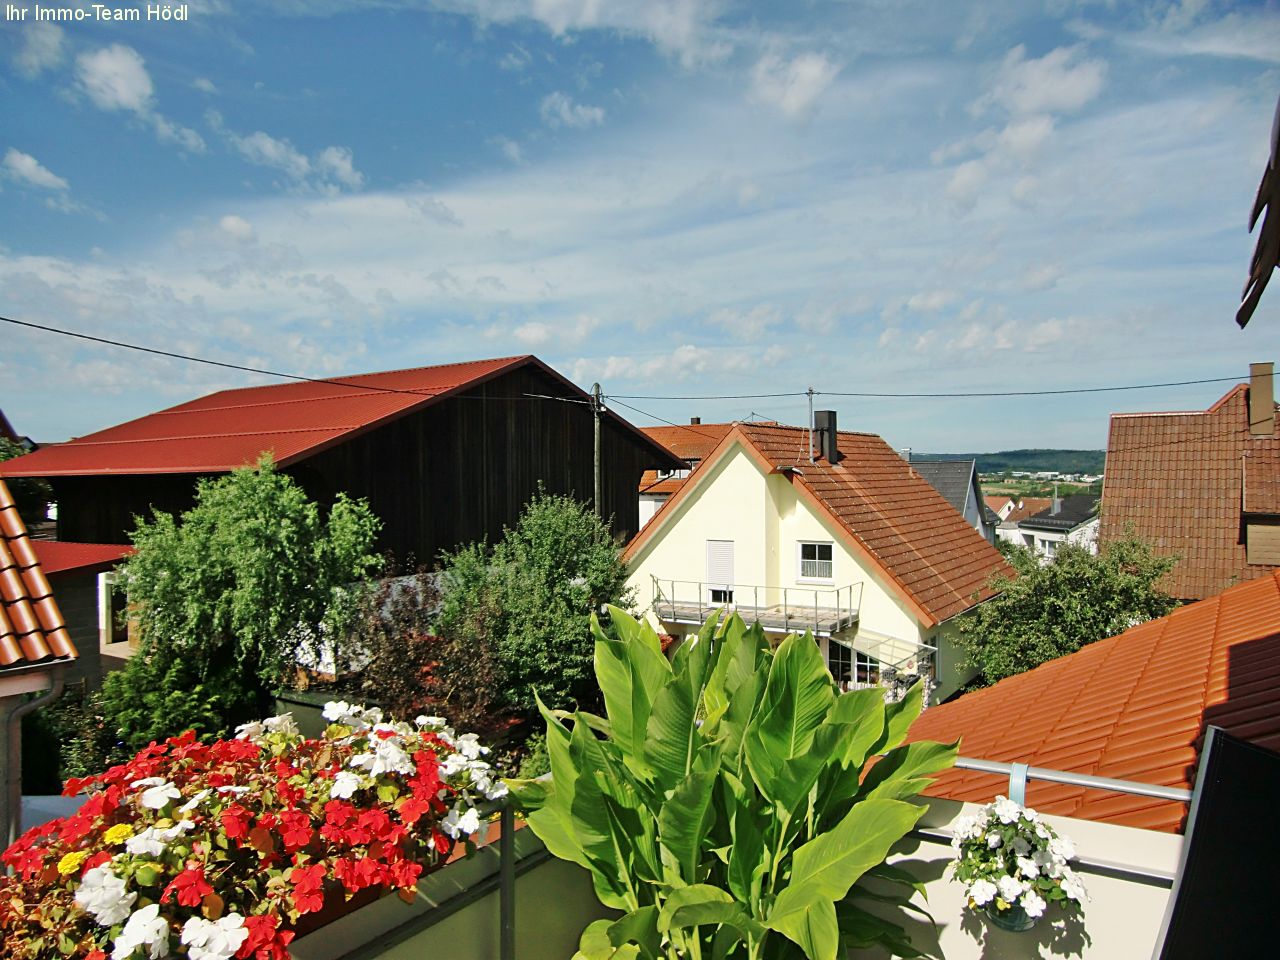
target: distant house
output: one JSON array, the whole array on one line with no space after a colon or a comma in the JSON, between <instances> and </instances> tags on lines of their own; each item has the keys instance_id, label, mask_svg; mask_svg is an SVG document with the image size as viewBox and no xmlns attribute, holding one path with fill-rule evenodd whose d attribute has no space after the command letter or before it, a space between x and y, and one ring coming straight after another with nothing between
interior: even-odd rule
<instances>
[{"instance_id":1,"label":"distant house","mask_svg":"<svg viewBox=\"0 0 1280 960\"><path fill-rule=\"evenodd\" d=\"M1190 789L1195 783L1199 749L1207 726L1211 724L1272 751L1280 750L1280 574L1278 570L1146 623L926 712L913 724L908 739L952 741L959 736L963 755L1108 778ZM1027 802L1039 812L1171 832L1180 832L1188 808L1183 803L1032 780L1028 785ZM948 770L924 791L928 796L983 803L1007 788L1008 778L969 770Z\"/></svg>"},{"instance_id":2,"label":"distant house","mask_svg":"<svg viewBox=\"0 0 1280 960\"><path fill-rule=\"evenodd\" d=\"M116 566L133 551L132 547L115 544L93 544L33 539L31 543L63 616L68 633L80 654L77 664L68 674L68 681L82 679L95 687L113 662L127 658L134 651L120 618L125 606L123 595L113 591Z\"/></svg>"},{"instance_id":3,"label":"distant house","mask_svg":"<svg viewBox=\"0 0 1280 960\"><path fill-rule=\"evenodd\" d=\"M691 473L732 427L732 423L704 424L695 416L687 426L677 425L640 428L646 435L666 448L685 463L678 469L665 468L645 471L639 484L639 523L642 528L670 496L681 486Z\"/></svg>"},{"instance_id":4,"label":"distant house","mask_svg":"<svg viewBox=\"0 0 1280 960\"><path fill-rule=\"evenodd\" d=\"M991 576L1012 573L1000 555L944 498L877 435L836 431L834 412L819 411L815 455L809 459L809 430L772 424L734 424L704 460L628 546L624 554L639 603L659 632L681 637L697 630L708 618L729 607L775 636L810 630L818 640L834 676L846 687L926 676L937 684L937 694L945 697L968 678L950 638L955 618L992 595Z\"/></svg>"},{"instance_id":5,"label":"distant house","mask_svg":"<svg viewBox=\"0 0 1280 960\"><path fill-rule=\"evenodd\" d=\"M1034 535L1029 533L1025 534L1020 529L1020 521L1052 507L1053 502L1052 498L1041 498L1025 497L1012 501L997 527L996 534L1000 539L1034 550Z\"/></svg>"},{"instance_id":6,"label":"distant house","mask_svg":"<svg viewBox=\"0 0 1280 960\"><path fill-rule=\"evenodd\" d=\"M995 527L998 521L994 523L983 499L977 473L975 460L947 460L913 461L908 456L908 461L916 472L927 481L990 543L995 543Z\"/></svg>"},{"instance_id":7,"label":"distant house","mask_svg":"<svg viewBox=\"0 0 1280 960\"><path fill-rule=\"evenodd\" d=\"M383 524L379 547L426 563L463 543L499 539L539 488L589 501L593 495L593 414L588 395L532 355L223 391L0 464L0 475L49 478L58 502L58 540L123 545L138 516L148 516L154 508L176 513L192 507L197 480L251 465L265 452L314 499L327 504L340 492L366 499ZM602 512L621 539L639 529L636 487L645 469L680 469L684 462L614 413L605 411L600 421Z\"/></svg>"},{"instance_id":8,"label":"distant house","mask_svg":"<svg viewBox=\"0 0 1280 960\"><path fill-rule=\"evenodd\" d=\"M1151 542L1158 553L1180 558L1162 585L1172 595L1183 600L1209 597L1231 585L1268 574L1280 565L1280 437L1277 432L1271 363L1251 365L1251 383L1236 385L1206 411L1118 414L1112 416L1103 491L1103 503L1099 541L1104 545L1131 532Z\"/></svg>"},{"instance_id":9,"label":"distant house","mask_svg":"<svg viewBox=\"0 0 1280 960\"><path fill-rule=\"evenodd\" d=\"M20 819L21 787L21 737L9 734L27 713L60 696L68 671L74 668L79 657L18 511L6 485L0 479L0 715L6 719L4 734L8 748L0 752L0 840L9 843Z\"/></svg>"},{"instance_id":10,"label":"distant house","mask_svg":"<svg viewBox=\"0 0 1280 960\"><path fill-rule=\"evenodd\" d=\"M1066 542L1081 547L1096 555L1099 523L1098 508L1099 498L1093 495L1081 494L1053 499L1048 507L1017 521L1018 530L1023 539L1023 545L1032 550L1045 562L1053 560L1059 546Z\"/></svg>"},{"instance_id":11,"label":"distant house","mask_svg":"<svg viewBox=\"0 0 1280 960\"><path fill-rule=\"evenodd\" d=\"M990 511L997 517L998 521L1003 521L1014 508L1016 504L1012 498L1005 496L986 495L984 499L985 504Z\"/></svg>"}]
</instances>

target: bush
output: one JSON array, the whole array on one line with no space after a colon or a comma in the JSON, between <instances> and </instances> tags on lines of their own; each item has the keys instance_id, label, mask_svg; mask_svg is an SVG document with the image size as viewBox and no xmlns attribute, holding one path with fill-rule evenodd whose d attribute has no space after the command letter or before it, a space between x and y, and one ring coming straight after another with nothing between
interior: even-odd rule
<instances>
[{"instance_id":1,"label":"bush","mask_svg":"<svg viewBox=\"0 0 1280 960\"><path fill-rule=\"evenodd\" d=\"M978 669L977 685L983 686L1029 669L1171 611L1178 604L1158 587L1158 582L1173 566L1177 558L1157 556L1146 542L1132 536L1105 545L1095 557L1082 547L1066 544L1060 546L1053 562L1044 565L1012 555L1019 575L1013 580L998 579L994 585L1002 592L963 617L956 640L967 653L967 662Z\"/></svg>"},{"instance_id":2,"label":"bush","mask_svg":"<svg viewBox=\"0 0 1280 960\"><path fill-rule=\"evenodd\" d=\"M443 601L437 629L444 642L432 674L437 694L458 718L468 709L497 711L521 720L536 717L538 696L555 708L598 703L599 694L592 677L591 615L605 603L627 606L626 571L607 525L584 505L572 499L540 492L526 507L518 523L490 550L486 544L473 544L443 557ZM493 672L493 691L480 691L474 675L476 668Z\"/></svg>"}]
</instances>

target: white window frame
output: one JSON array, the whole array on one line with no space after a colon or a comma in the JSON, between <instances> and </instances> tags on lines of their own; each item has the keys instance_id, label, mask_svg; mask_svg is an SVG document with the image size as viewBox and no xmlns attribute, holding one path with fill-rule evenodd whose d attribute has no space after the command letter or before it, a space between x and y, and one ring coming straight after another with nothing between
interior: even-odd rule
<instances>
[{"instance_id":1,"label":"white window frame","mask_svg":"<svg viewBox=\"0 0 1280 960\"><path fill-rule=\"evenodd\" d=\"M796 541L796 560L797 582L834 584L834 544L830 541L809 541ZM831 555L830 560L826 561L830 566L830 575L825 577L819 576L804 576L804 567L803 548L807 546L826 547ZM815 558L811 563L822 563L823 561Z\"/></svg>"},{"instance_id":2,"label":"white window frame","mask_svg":"<svg viewBox=\"0 0 1280 960\"><path fill-rule=\"evenodd\" d=\"M127 656L134 649L130 640L113 641L112 607L113 589L119 575L114 569L97 574L98 606L99 651L114 656Z\"/></svg>"}]
</instances>

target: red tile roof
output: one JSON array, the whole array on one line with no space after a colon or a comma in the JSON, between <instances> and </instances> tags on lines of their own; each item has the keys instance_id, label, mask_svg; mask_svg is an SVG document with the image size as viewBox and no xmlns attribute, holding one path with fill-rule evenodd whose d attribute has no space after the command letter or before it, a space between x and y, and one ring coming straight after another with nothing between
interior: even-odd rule
<instances>
[{"instance_id":1,"label":"red tile roof","mask_svg":"<svg viewBox=\"0 0 1280 960\"><path fill-rule=\"evenodd\" d=\"M1280 437L1250 436L1247 385L1236 386L1206 411L1112 415L1108 447L1099 538L1100 545L1123 536L1129 527L1163 554L1181 557L1162 585L1171 595L1185 600L1208 597L1231 585L1266 574L1274 568L1248 564L1240 526L1247 474L1254 504L1276 506Z\"/></svg>"},{"instance_id":2,"label":"red tile roof","mask_svg":"<svg viewBox=\"0 0 1280 960\"><path fill-rule=\"evenodd\" d=\"M1261 515L1280 515L1280 444L1250 444L1243 454L1243 511L1248 514Z\"/></svg>"},{"instance_id":3,"label":"red tile roof","mask_svg":"<svg viewBox=\"0 0 1280 960\"><path fill-rule=\"evenodd\" d=\"M125 557L135 552L134 548L126 545L83 543L78 542L32 539L32 543L41 568L47 576L95 568L106 569Z\"/></svg>"},{"instance_id":4,"label":"red tile roof","mask_svg":"<svg viewBox=\"0 0 1280 960\"><path fill-rule=\"evenodd\" d=\"M22 668L76 659L77 652L68 634L62 617L7 486L0 479L0 674Z\"/></svg>"},{"instance_id":5,"label":"red tile roof","mask_svg":"<svg viewBox=\"0 0 1280 960\"><path fill-rule=\"evenodd\" d=\"M667 449L680 459L690 462L700 462L714 449L732 427L732 423L715 424L692 424L685 426L640 427L644 434ZM639 487L639 493L654 495L670 495L679 489L687 478L660 478L657 470L646 470L642 476Z\"/></svg>"},{"instance_id":6,"label":"red tile roof","mask_svg":"<svg viewBox=\"0 0 1280 960\"><path fill-rule=\"evenodd\" d=\"M987 495L983 498L985 503L994 513L999 514L1002 509L1013 502L1010 497L1005 496Z\"/></svg>"},{"instance_id":7,"label":"red tile roof","mask_svg":"<svg viewBox=\"0 0 1280 960\"><path fill-rule=\"evenodd\" d=\"M1036 498L1028 497L1020 500L1005 519L1005 523L1015 523L1048 509L1052 506L1052 498Z\"/></svg>"},{"instance_id":8,"label":"red tile roof","mask_svg":"<svg viewBox=\"0 0 1280 960\"><path fill-rule=\"evenodd\" d=\"M63 476L116 474L221 473L254 463L263 452L272 452L277 465L286 466L360 434L520 367L534 365L584 397L580 390L531 355L342 377L322 382L307 381L221 391L63 444L52 445L0 465L0 476ZM634 433L664 459L667 452L614 413L606 413L615 423Z\"/></svg>"},{"instance_id":9,"label":"red tile roof","mask_svg":"<svg viewBox=\"0 0 1280 960\"><path fill-rule=\"evenodd\" d=\"M1280 750L1280 572L1241 585L979 691L926 711L911 728L909 739L953 740L959 737L963 756L1184 788L1193 787L1203 728L1210 723L1271 750ZM1028 802L1041 812L1173 832L1180 831L1187 805L1033 781L1028 783ZM925 792L932 796L982 803L1006 789L1007 778L958 769L944 774Z\"/></svg>"},{"instance_id":10,"label":"red tile roof","mask_svg":"<svg viewBox=\"0 0 1280 960\"><path fill-rule=\"evenodd\" d=\"M790 467L786 474L817 510L827 515L851 549L869 559L918 611L923 622L931 625L953 617L994 594L988 584L994 574L1012 575L1012 570L997 551L953 507L881 438L873 434L839 432L838 443L843 459L833 466L818 456L816 463L808 463L808 431L797 427L742 423L732 429L703 463L711 463L729 451L735 438L741 439L766 470L779 471ZM675 504L711 472L699 468L628 546L623 559L631 559L662 527L664 517L673 515Z\"/></svg>"}]
</instances>

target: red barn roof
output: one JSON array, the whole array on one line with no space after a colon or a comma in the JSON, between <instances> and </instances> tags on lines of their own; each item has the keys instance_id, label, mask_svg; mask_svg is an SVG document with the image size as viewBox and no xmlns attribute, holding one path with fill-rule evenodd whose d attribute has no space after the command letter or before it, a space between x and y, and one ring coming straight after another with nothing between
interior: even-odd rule
<instances>
[{"instance_id":1,"label":"red barn roof","mask_svg":"<svg viewBox=\"0 0 1280 960\"><path fill-rule=\"evenodd\" d=\"M77 654L51 590L13 500L4 482L0 479L0 673L76 659Z\"/></svg>"},{"instance_id":2,"label":"red barn roof","mask_svg":"<svg viewBox=\"0 0 1280 960\"><path fill-rule=\"evenodd\" d=\"M85 543L68 541L32 540L31 542L42 569L47 576L76 571L108 568L136 551L133 547L124 545Z\"/></svg>"},{"instance_id":3,"label":"red barn roof","mask_svg":"<svg viewBox=\"0 0 1280 960\"><path fill-rule=\"evenodd\" d=\"M960 741L964 756L1182 788L1193 787L1204 728L1210 723L1271 750L1280 749L1280 572L1240 585L978 691L925 711L911 728L909 740ZM1172 832L1182 829L1186 804L1034 781L1028 782L1028 802L1040 812ZM925 793L931 796L984 803L1006 789L1007 779L972 771L953 770L943 773Z\"/></svg>"},{"instance_id":4,"label":"red barn roof","mask_svg":"<svg viewBox=\"0 0 1280 960\"><path fill-rule=\"evenodd\" d=\"M586 395L536 358L528 355L343 377L331 380L295 382L222 391L64 443L50 446L0 465L0 474L13 477L39 477L119 474L222 473L255 463L262 454L270 451L277 465L286 466L381 425L421 409L522 366L536 365L585 399ZM605 414L661 454L661 461L674 460L664 448L612 413Z\"/></svg>"}]
</instances>

